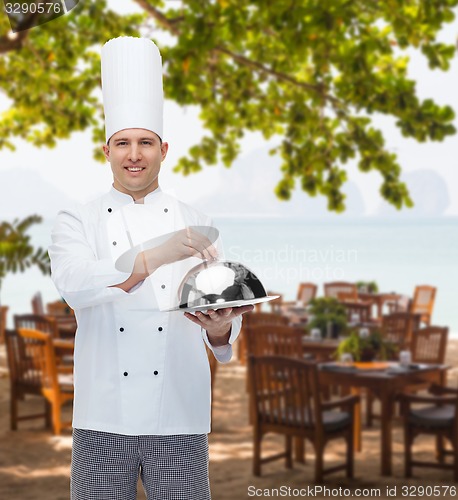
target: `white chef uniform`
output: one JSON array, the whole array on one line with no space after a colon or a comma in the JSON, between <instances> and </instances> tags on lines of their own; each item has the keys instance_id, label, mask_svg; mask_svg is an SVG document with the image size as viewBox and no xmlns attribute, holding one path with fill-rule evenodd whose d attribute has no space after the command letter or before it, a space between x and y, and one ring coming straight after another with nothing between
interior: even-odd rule
<instances>
[{"instance_id":1,"label":"white chef uniform","mask_svg":"<svg viewBox=\"0 0 458 500\"><path fill-rule=\"evenodd\" d=\"M130 274L115 269L115 256L126 250L126 228L118 224L110 226L110 217L115 217L124 206L128 208L135 203L131 197L112 188L110 192L93 202L59 213L52 235L52 244L49 249L52 265L52 278L61 295L75 311L78 324L75 346L75 393L73 427L130 435L144 435L202 434L210 432L210 375L205 343L211 348L204 330L184 317L183 312L160 312L177 303L177 288L185 270L202 261L192 257L179 263L161 267L129 293L112 286L126 280ZM158 234L164 234L190 226L210 226L212 220L158 189L144 197L144 205ZM233 352L230 347L213 349L220 362L228 362ZM233 343L240 330L241 317L234 319L229 344Z\"/></svg>"}]
</instances>

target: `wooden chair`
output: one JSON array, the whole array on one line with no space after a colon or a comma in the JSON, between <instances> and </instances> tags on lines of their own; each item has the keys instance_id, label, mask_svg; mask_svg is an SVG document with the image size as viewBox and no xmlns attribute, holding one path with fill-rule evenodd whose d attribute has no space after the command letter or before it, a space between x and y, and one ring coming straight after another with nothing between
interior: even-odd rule
<instances>
[{"instance_id":1,"label":"wooden chair","mask_svg":"<svg viewBox=\"0 0 458 500\"><path fill-rule=\"evenodd\" d=\"M44 400L45 405L43 413L41 413L19 415L19 402L24 400L26 395L42 396L41 387L41 379L36 370L33 369L32 359L26 355L26 351L24 339L20 336L16 330L11 330L7 329L5 332L5 340L10 382L10 426L11 430L17 430L19 421L41 418L45 418L47 426L50 424L50 415L49 406L46 400Z\"/></svg>"},{"instance_id":2,"label":"wooden chair","mask_svg":"<svg viewBox=\"0 0 458 500\"><path fill-rule=\"evenodd\" d=\"M22 328L38 330L50 334L52 338L59 338L59 331L57 323L55 319L48 316L37 314L25 314L21 315L14 315L14 323L16 331Z\"/></svg>"},{"instance_id":3,"label":"wooden chair","mask_svg":"<svg viewBox=\"0 0 458 500\"><path fill-rule=\"evenodd\" d=\"M413 332L411 347L412 361L414 363L444 364L448 337L448 327L441 327L432 326L420 329ZM417 383L403 389L403 393L414 394L423 390L428 390L431 384L425 383Z\"/></svg>"},{"instance_id":4,"label":"wooden chair","mask_svg":"<svg viewBox=\"0 0 458 500\"><path fill-rule=\"evenodd\" d=\"M324 293L326 297L332 297L344 301L342 300L358 301L358 290L356 284L347 282L330 282L324 284ZM340 293L340 298L338 297Z\"/></svg>"},{"instance_id":5,"label":"wooden chair","mask_svg":"<svg viewBox=\"0 0 458 500\"><path fill-rule=\"evenodd\" d=\"M428 326L430 325L435 299L436 292L436 288L432 286L426 285L419 285L421 286L416 286L413 299L409 309L411 313L421 314L420 320Z\"/></svg>"},{"instance_id":6,"label":"wooden chair","mask_svg":"<svg viewBox=\"0 0 458 500\"><path fill-rule=\"evenodd\" d=\"M299 284L297 295L297 301L299 301L306 305L312 300L316 297L318 288L316 284L307 282L304 282Z\"/></svg>"},{"instance_id":7,"label":"wooden chair","mask_svg":"<svg viewBox=\"0 0 458 500\"><path fill-rule=\"evenodd\" d=\"M343 301L342 304L345 308L347 316L348 323L367 324L372 322L371 313L372 305L370 302L354 301Z\"/></svg>"},{"instance_id":8,"label":"wooden chair","mask_svg":"<svg viewBox=\"0 0 458 500\"><path fill-rule=\"evenodd\" d=\"M66 330L62 330L62 325L58 323L56 319L49 316L38 315L34 314L25 314L23 315L15 315L14 318L15 329L18 330L21 328L31 329L41 331L49 334L54 339L74 339L74 331L70 329L69 334L66 334ZM68 373L73 365L73 351L69 353L68 349L56 349L56 360L59 370L64 371L66 366Z\"/></svg>"},{"instance_id":9,"label":"wooden chair","mask_svg":"<svg viewBox=\"0 0 458 500\"><path fill-rule=\"evenodd\" d=\"M288 307L292 306L296 306L298 302L305 306L313 299L316 297L318 288L316 284L312 283L304 282L299 284L297 294L296 301L283 301L282 305Z\"/></svg>"},{"instance_id":10,"label":"wooden chair","mask_svg":"<svg viewBox=\"0 0 458 500\"><path fill-rule=\"evenodd\" d=\"M4 343L5 341L5 334L7 323L7 316L8 306L0 306L0 344Z\"/></svg>"},{"instance_id":11,"label":"wooden chair","mask_svg":"<svg viewBox=\"0 0 458 500\"><path fill-rule=\"evenodd\" d=\"M286 356L303 359L303 346L302 341L303 331L299 329L285 325L276 324L264 324L251 327L246 331L247 351L248 355L259 356L273 355Z\"/></svg>"},{"instance_id":12,"label":"wooden chair","mask_svg":"<svg viewBox=\"0 0 458 500\"><path fill-rule=\"evenodd\" d=\"M444 364L445 358L449 328L445 327L429 326L428 327L413 331L411 347L412 359L413 363L423 363Z\"/></svg>"},{"instance_id":13,"label":"wooden chair","mask_svg":"<svg viewBox=\"0 0 458 500\"><path fill-rule=\"evenodd\" d=\"M305 308L316 296L317 292L317 285L313 283L308 283L304 282L299 284L296 301L282 301L281 307L283 315L287 316L292 324L304 324L309 320ZM299 314L294 308L302 309Z\"/></svg>"},{"instance_id":14,"label":"wooden chair","mask_svg":"<svg viewBox=\"0 0 458 500\"><path fill-rule=\"evenodd\" d=\"M58 373L54 348L50 334L31 329L19 328L19 335L23 338L25 355L29 363L28 370L36 380L39 380L41 393L51 406L52 424L55 435L60 434L62 427L72 426L70 422L62 422L61 415L62 406L66 403L73 400L73 378L71 374L62 374Z\"/></svg>"},{"instance_id":15,"label":"wooden chair","mask_svg":"<svg viewBox=\"0 0 458 500\"><path fill-rule=\"evenodd\" d=\"M272 291L268 291L266 295L279 295L279 297L268 302L268 304L270 307L271 313L274 314L281 315L283 311L282 312L283 298L283 294L281 294L277 292Z\"/></svg>"},{"instance_id":16,"label":"wooden chair","mask_svg":"<svg viewBox=\"0 0 458 500\"><path fill-rule=\"evenodd\" d=\"M287 325L289 321L287 317L278 314L262 312L250 312L243 315L242 328L238 340L237 338L238 350L238 358L241 363L245 365L246 357L246 352L247 348L246 343L246 339L247 331L252 327L261 324L274 324Z\"/></svg>"},{"instance_id":17,"label":"wooden chair","mask_svg":"<svg viewBox=\"0 0 458 500\"><path fill-rule=\"evenodd\" d=\"M458 390L437 386L432 386L431 391L433 396L421 396L410 394L403 394L401 399L402 403L402 413L404 417L405 465L405 477L411 477L413 467L428 467L448 469L453 470L454 480L458 482ZM439 461L422 461L415 459L412 450L415 438L422 433L436 436L437 456ZM445 438L452 444L452 451L445 451L444 444ZM445 458L449 453L452 457L452 463L447 463ZM415 408L415 404L422 404L421 408Z\"/></svg>"},{"instance_id":18,"label":"wooden chair","mask_svg":"<svg viewBox=\"0 0 458 500\"><path fill-rule=\"evenodd\" d=\"M399 350L410 348L410 343L411 345L413 331L419 329L420 317L418 314L414 314L407 312L396 312L382 316L382 322L381 329L384 339L398 346Z\"/></svg>"},{"instance_id":19,"label":"wooden chair","mask_svg":"<svg viewBox=\"0 0 458 500\"><path fill-rule=\"evenodd\" d=\"M53 319L57 324L59 338L73 339L75 335L77 326L76 320L74 312L65 302L57 301L47 304L47 314L45 314L43 304L41 293L37 292L32 299L32 309L34 315L46 316L49 319Z\"/></svg>"},{"instance_id":20,"label":"wooden chair","mask_svg":"<svg viewBox=\"0 0 458 500\"><path fill-rule=\"evenodd\" d=\"M396 346L398 351L411 348L411 344L413 333L413 331L419 328L420 320L419 315L408 313L410 312L396 312L383 316L382 319L381 331L384 339L390 342ZM374 395L369 391L367 391L366 400L366 425L371 428L373 419L381 417L373 413L373 407Z\"/></svg>"},{"instance_id":21,"label":"wooden chair","mask_svg":"<svg viewBox=\"0 0 458 500\"><path fill-rule=\"evenodd\" d=\"M55 301L47 304L46 308L47 310L47 314L53 317L61 317L74 318L74 312L72 308L66 303L61 301Z\"/></svg>"},{"instance_id":22,"label":"wooden chair","mask_svg":"<svg viewBox=\"0 0 458 500\"><path fill-rule=\"evenodd\" d=\"M358 396L351 396L331 402L322 402L321 398L317 364L307 361L275 356L256 357L250 356L250 367L251 385L253 389L252 407L254 416L254 442L253 473L256 477L261 475L261 464L285 457L287 467L292 468L292 437L310 440L315 450L315 482L321 482L324 474L346 469L347 477L353 477L354 448L353 443L353 425L355 406L358 400ZM324 451L327 441L337 438L345 438L347 450L345 464L324 469ZM268 457L262 457L261 449L263 436L270 432L285 435L285 451ZM342 411L335 411L338 407Z\"/></svg>"},{"instance_id":23,"label":"wooden chair","mask_svg":"<svg viewBox=\"0 0 458 500\"><path fill-rule=\"evenodd\" d=\"M42 297L41 292L36 292L32 298L31 302L32 306L32 310L33 314L39 315L43 315L45 314Z\"/></svg>"},{"instance_id":24,"label":"wooden chair","mask_svg":"<svg viewBox=\"0 0 458 500\"><path fill-rule=\"evenodd\" d=\"M260 325L265 324L269 324L288 325L288 318L280 315L271 313L263 312L250 312L243 315L243 328L249 328Z\"/></svg>"}]
</instances>

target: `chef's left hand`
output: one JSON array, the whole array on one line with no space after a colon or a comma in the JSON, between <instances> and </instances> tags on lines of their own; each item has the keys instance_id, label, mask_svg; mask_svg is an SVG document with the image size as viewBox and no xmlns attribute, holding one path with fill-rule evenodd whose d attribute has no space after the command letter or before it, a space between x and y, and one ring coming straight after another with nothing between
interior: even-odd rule
<instances>
[{"instance_id":1,"label":"chef's left hand","mask_svg":"<svg viewBox=\"0 0 458 500\"><path fill-rule=\"evenodd\" d=\"M206 330L210 342L214 347L225 345L228 343L231 331L232 320L238 316L253 310L254 306L250 305L233 308L227 308L216 310L211 309L204 313L199 311L194 314L186 312L184 314L186 318L200 326Z\"/></svg>"}]
</instances>

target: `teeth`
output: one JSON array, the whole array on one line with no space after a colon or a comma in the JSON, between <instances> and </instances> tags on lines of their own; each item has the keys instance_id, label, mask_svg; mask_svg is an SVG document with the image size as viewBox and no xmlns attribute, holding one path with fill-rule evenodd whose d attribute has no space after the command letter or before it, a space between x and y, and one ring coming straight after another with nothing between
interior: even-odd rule
<instances>
[{"instance_id":1,"label":"teeth","mask_svg":"<svg viewBox=\"0 0 458 500\"><path fill-rule=\"evenodd\" d=\"M138 168L130 167L132 168L128 168L127 167L128 171L133 172L137 172L143 170L142 168L136 167Z\"/></svg>"}]
</instances>

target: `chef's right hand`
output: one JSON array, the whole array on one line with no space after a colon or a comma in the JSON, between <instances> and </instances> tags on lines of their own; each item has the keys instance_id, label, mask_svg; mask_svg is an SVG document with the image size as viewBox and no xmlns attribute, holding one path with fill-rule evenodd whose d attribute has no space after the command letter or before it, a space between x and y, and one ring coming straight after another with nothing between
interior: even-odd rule
<instances>
[{"instance_id":1,"label":"chef's right hand","mask_svg":"<svg viewBox=\"0 0 458 500\"><path fill-rule=\"evenodd\" d=\"M177 232L163 244L155 248L141 252L137 257L136 266L141 265L149 275L160 266L182 260L191 257L197 257L206 260L215 260L218 256L217 251L208 238L199 232L190 228L186 228Z\"/></svg>"}]
</instances>

